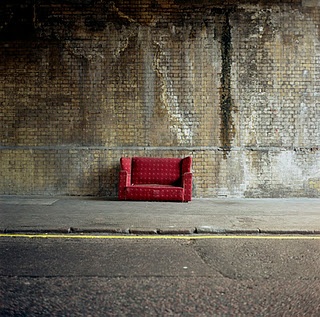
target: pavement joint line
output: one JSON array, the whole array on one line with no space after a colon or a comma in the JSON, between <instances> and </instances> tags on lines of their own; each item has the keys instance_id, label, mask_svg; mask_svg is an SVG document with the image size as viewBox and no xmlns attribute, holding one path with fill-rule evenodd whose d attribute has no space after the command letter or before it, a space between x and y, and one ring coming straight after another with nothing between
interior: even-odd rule
<instances>
[{"instance_id":1,"label":"pavement joint line","mask_svg":"<svg viewBox=\"0 0 320 317\"><path fill-rule=\"evenodd\" d=\"M188 240L215 239L257 239L264 240L262 239L279 240L320 240L320 235L189 235L125 235L84 235L76 234L78 235L70 234L22 234L14 233L16 234L11 234L1 233L0 238L10 237L15 238L32 238L55 239L124 239L155 239L169 239L173 240L177 239Z\"/></svg>"}]
</instances>

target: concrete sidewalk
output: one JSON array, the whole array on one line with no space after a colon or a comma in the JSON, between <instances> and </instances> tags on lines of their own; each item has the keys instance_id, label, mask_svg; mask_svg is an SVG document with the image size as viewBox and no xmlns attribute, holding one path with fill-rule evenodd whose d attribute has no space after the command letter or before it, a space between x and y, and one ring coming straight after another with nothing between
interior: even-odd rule
<instances>
[{"instance_id":1,"label":"concrete sidewalk","mask_svg":"<svg viewBox=\"0 0 320 317\"><path fill-rule=\"evenodd\" d=\"M100 198L84 197L20 196L0 196L0 232L5 233L21 232L76 233L116 233L149 234L184 234L235 233L248 234L252 233L295 234L320 234L320 199L297 198L291 199L231 199L227 198L211 199L193 199L190 203L119 201Z\"/></svg>"}]
</instances>

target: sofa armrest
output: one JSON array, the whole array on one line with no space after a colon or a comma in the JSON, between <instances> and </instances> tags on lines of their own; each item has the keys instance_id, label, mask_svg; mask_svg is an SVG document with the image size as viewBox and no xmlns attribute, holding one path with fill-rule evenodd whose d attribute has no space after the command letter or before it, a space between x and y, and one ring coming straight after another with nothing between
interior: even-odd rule
<instances>
[{"instance_id":1,"label":"sofa armrest","mask_svg":"<svg viewBox=\"0 0 320 317\"><path fill-rule=\"evenodd\" d=\"M187 172L182 175L182 185L184 189L184 201L191 201L192 197L192 174L191 172Z\"/></svg>"},{"instance_id":2,"label":"sofa armrest","mask_svg":"<svg viewBox=\"0 0 320 317\"><path fill-rule=\"evenodd\" d=\"M122 170L127 171L130 175L131 173L132 159L128 157L121 157L120 162L120 170Z\"/></svg>"},{"instance_id":3,"label":"sofa armrest","mask_svg":"<svg viewBox=\"0 0 320 317\"><path fill-rule=\"evenodd\" d=\"M182 174L189 172L192 172L191 167L192 169L192 158L193 157L189 156L182 159Z\"/></svg>"},{"instance_id":4,"label":"sofa armrest","mask_svg":"<svg viewBox=\"0 0 320 317\"><path fill-rule=\"evenodd\" d=\"M125 199L125 187L130 186L131 180L131 176L128 172L124 170L120 170L119 175L119 181L118 192L118 196L119 200L121 200Z\"/></svg>"},{"instance_id":5,"label":"sofa armrest","mask_svg":"<svg viewBox=\"0 0 320 317\"><path fill-rule=\"evenodd\" d=\"M130 186L131 184L131 175L126 171L125 170L121 170L119 174L119 182L122 186L127 187L125 186Z\"/></svg>"}]
</instances>

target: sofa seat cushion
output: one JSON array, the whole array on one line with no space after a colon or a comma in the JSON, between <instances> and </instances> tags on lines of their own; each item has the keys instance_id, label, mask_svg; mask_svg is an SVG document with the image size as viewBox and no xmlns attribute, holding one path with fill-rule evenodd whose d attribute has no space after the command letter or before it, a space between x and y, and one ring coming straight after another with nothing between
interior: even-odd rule
<instances>
[{"instance_id":1,"label":"sofa seat cushion","mask_svg":"<svg viewBox=\"0 0 320 317\"><path fill-rule=\"evenodd\" d=\"M178 187L170 185L154 184L140 184L129 186L125 188L125 196L127 200L149 200L170 201L183 201L184 194L184 190L182 187Z\"/></svg>"}]
</instances>

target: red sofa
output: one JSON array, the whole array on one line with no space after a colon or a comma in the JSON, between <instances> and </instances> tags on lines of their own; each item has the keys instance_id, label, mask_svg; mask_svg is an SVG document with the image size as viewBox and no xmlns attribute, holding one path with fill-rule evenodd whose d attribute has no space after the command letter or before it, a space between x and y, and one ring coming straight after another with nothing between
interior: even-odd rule
<instances>
[{"instance_id":1,"label":"red sofa","mask_svg":"<svg viewBox=\"0 0 320 317\"><path fill-rule=\"evenodd\" d=\"M119 200L134 200L157 201L177 201L186 202L191 201L192 195L192 174L191 169L192 161L192 157L180 158L161 158L135 157L131 158L123 157L120 160L119 190L118 195Z\"/></svg>"}]
</instances>

